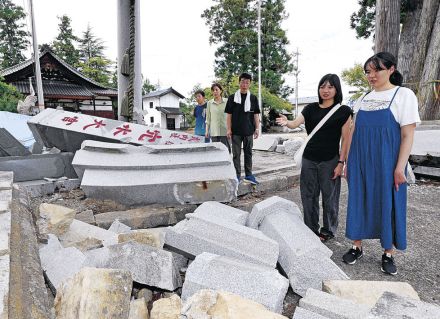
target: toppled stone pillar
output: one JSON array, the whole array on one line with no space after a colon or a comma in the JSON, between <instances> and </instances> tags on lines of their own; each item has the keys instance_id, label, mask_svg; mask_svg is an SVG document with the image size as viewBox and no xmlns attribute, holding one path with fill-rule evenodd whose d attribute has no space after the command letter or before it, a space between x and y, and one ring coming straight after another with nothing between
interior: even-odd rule
<instances>
[{"instance_id":1,"label":"toppled stone pillar","mask_svg":"<svg viewBox=\"0 0 440 319\"><path fill-rule=\"evenodd\" d=\"M246 224L249 213L245 211L217 202L213 201L208 201L201 204L194 212L195 215L201 217L210 218L223 219L230 222L245 226Z\"/></svg>"},{"instance_id":2,"label":"toppled stone pillar","mask_svg":"<svg viewBox=\"0 0 440 319\"><path fill-rule=\"evenodd\" d=\"M227 148L221 143L174 145L155 145L140 147L126 145L122 148L118 145L93 141L85 141L80 151L76 152L73 164L78 176L82 177L81 187L88 197L103 199L111 199L126 205L139 205L156 203L179 204L196 204L211 200L224 202L228 202L235 198L237 183L234 169Z\"/></svg>"},{"instance_id":3,"label":"toppled stone pillar","mask_svg":"<svg viewBox=\"0 0 440 319\"><path fill-rule=\"evenodd\" d=\"M202 253L191 263L187 270L185 280L182 291L182 299L184 302L193 295L202 289L224 290L254 301L266 306L270 310L280 314L283 308L283 301L287 292L288 286L288 280L279 274L277 270L264 266L258 265L235 259L208 253Z\"/></svg>"}]
</instances>

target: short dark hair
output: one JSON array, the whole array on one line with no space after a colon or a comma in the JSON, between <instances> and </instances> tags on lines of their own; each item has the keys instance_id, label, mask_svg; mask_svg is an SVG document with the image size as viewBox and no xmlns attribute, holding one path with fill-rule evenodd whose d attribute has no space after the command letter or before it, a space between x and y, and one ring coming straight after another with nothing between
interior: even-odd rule
<instances>
[{"instance_id":1,"label":"short dark hair","mask_svg":"<svg viewBox=\"0 0 440 319\"><path fill-rule=\"evenodd\" d=\"M223 92L223 90L222 86L218 83L213 83L211 86L211 91L214 90L215 87L219 87L217 88L221 89L219 90Z\"/></svg>"},{"instance_id":2,"label":"short dark hair","mask_svg":"<svg viewBox=\"0 0 440 319\"><path fill-rule=\"evenodd\" d=\"M205 92L202 90L198 90L194 93L194 97L195 96L199 94L203 96L204 98L205 96Z\"/></svg>"},{"instance_id":3,"label":"short dark hair","mask_svg":"<svg viewBox=\"0 0 440 319\"><path fill-rule=\"evenodd\" d=\"M387 70L394 66L395 70L390 76L389 81L394 85L401 86L403 82L403 77L397 69L397 61L395 57L391 53L387 52L380 52L368 58L364 65L364 71L367 72L367 66L371 65L375 71L387 69Z\"/></svg>"},{"instance_id":4,"label":"short dark hair","mask_svg":"<svg viewBox=\"0 0 440 319\"><path fill-rule=\"evenodd\" d=\"M321 104L323 101L319 93L319 88L324 84L327 82L335 88L336 92L336 94L334 98L334 102L337 103L342 103L343 97L340 80L338 76L335 74L327 74L323 76L319 82L318 87L318 93L319 103Z\"/></svg>"},{"instance_id":5,"label":"short dark hair","mask_svg":"<svg viewBox=\"0 0 440 319\"><path fill-rule=\"evenodd\" d=\"M252 75L248 73L244 72L241 75L240 73L239 80L240 82L241 80L242 79L250 79L248 80L252 81Z\"/></svg>"}]
</instances>

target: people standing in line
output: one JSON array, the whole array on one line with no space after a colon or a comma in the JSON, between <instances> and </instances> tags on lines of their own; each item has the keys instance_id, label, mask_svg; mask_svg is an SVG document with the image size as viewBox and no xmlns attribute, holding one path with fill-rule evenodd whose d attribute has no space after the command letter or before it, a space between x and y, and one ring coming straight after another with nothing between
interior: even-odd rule
<instances>
[{"instance_id":1,"label":"people standing in line","mask_svg":"<svg viewBox=\"0 0 440 319\"><path fill-rule=\"evenodd\" d=\"M227 136L226 119L225 109L226 105L227 99L223 98L223 91L222 87L219 83L215 83L211 85L211 89L213 96L212 100L208 101L207 105L206 116L206 131L205 138L211 138L212 142L220 142L224 144L227 148L230 154L231 152L230 144Z\"/></svg>"},{"instance_id":2,"label":"people standing in line","mask_svg":"<svg viewBox=\"0 0 440 319\"><path fill-rule=\"evenodd\" d=\"M198 136L205 136L206 132L206 113L207 103L205 98L205 94L203 90L199 90L194 93L194 94L197 104L194 109L193 116L194 114L195 120L195 127L194 134ZM209 138L205 138L205 142L209 142Z\"/></svg>"},{"instance_id":3,"label":"people standing in line","mask_svg":"<svg viewBox=\"0 0 440 319\"><path fill-rule=\"evenodd\" d=\"M410 89L401 87L403 79L401 74L397 71L396 60L393 55L387 52L380 52L369 58L364 65L364 70L369 83L373 90L359 98L354 107L355 115L346 173L349 187L346 227L346 237L353 240L353 246L343 257L343 261L349 264L354 264L363 254L362 239L379 239L384 251L382 257L382 272L393 275L397 274L397 268L393 257L394 249L405 250L407 245L406 236L406 215L407 197L406 168L412 145L416 123L420 122L417 99L415 95Z\"/></svg>"},{"instance_id":4,"label":"people standing in line","mask_svg":"<svg viewBox=\"0 0 440 319\"><path fill-rule=\"evenodd\" d=\"M300 189L304 215L304 222L311 230L319 236L322 241L327 241L335 236L338 225L338 220L341 179L350 141L349 137L352 112L348 106L342 105L332 114L321 128L317 130L307 144L303 154L300 181ZM342 103L343 96L339 77L335 74L327 74L319 81L318 88L319 102L308 104L294 121L290 121L283 115L276 119L276 123L289 128L295 128L304 123L306 130L309 135L323 118L335 107ZM323 225L320 229L319 220L319 202L320 192L322 196Z\"/></svg>"},{"instance_id":5,"label":"people standing in line","mask_svg":"<svg viewBox=\"0 0 440 319\"><path fill-rule=\"evenodd\" d=\"M255 185L258 183L252 172L252 157L253 139L259 137L259 127L260 121L259 117L260 111L257 97L250 93L250 87L252 80L252 76L247 73L242 73L239 77L239 89L228 98L225 110L227 121L227 137L231 139L232 143L232 147L233 161L238 181L240 181L241 175L241 149L243 144L245 176L244 180Z\"/></svg>"}]
</instances>

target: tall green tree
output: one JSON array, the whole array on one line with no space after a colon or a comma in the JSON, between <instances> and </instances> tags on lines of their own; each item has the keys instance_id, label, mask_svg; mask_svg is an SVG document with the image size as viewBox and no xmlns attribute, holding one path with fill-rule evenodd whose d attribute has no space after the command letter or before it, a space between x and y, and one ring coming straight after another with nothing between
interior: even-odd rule
<instances>
[{"instance_id":1,"label":"tall green tree","mask_svg":"<svg viewBox=\"0 0 440 319\"><path fill-rule=\"evenodd\" d=\"M252 73L257 81L258 60L257 9L258 0L214 0L215 4L203 12L202 17L209 28L210 34L209 42L218 46L215 54L215 75L229 82L240 73L246 71ZM281 26L282 21L287 18L284 5L285 0L262 0L262 7L262 75L262 82L272 93L284 96L291 94L292 89L284 84L283 76L294 70L291 60L291 56L287 52L286 47L289 43L285 32Z\"/></svg>"},{"instance_id":2,"label":"tall green tree","mask_svg":"<svg viewBox=\"0 0 440 319\"><path fill-rule=\"evenodd\" d=\"M147 78L145 78L145 79L142 86L142 95L145 95L151 92L156 90L157 88L157 86L151 83L149 79Z\"/></svg>"},{"instance_id":3,"label":"tall green tree","mask_svg":"<svg viewBox=\"0 0 440 319\"><path fill-rule=\"evenodd\" d=\"M91 27L88 23L87 28L83 33L82 36L79 40L79 48L80 58L82 61L86 61L91 58L96 57L103 57L105 48L103 40L95 36Z\"/></svg>"},{"instance_id":4,"label":"tall green tree","mask_svg":"<svg viewBox=\"0 0 440 319\"><path fill-rule=\"evenodd\" d=\"M13 4L11 0L0 0L0 67L1 69L12 66L21 62L26 59L23 53L29 44L29 32L25 31L24 28L25 24L24 19L26 15L22 7Z\"/></svg>"},{"instance_id":5,"label":"tall green tree","mask_svg":"<svg viewBox=\"0 0 440 319\"><path fill-rule=\"evenodd\" d=\"M0 77L0 111L5 111L17 113L17 107L18 101L24 99L23 95L13 86L6 83L4 81L2 77Z\"/></svg>"},{"instance_id":6,"label":"tall green tree","mask_svg":"<svg viewBox=\"0 0 440 319\"><path fill-rule=\"evenodd\" d=\"M357 91L352 97L351 95L351 99L357 99L361 94L370 90L370 86L364 72L363 65L359 63L357 63L351 68L343 70L341 76L344 82L353 87L357 88L358 92Z\"/></svg>"},{"instance_id":7,"label":"tall green tree","mask_svg":"<svg viewBox=\"0 0 440 319\"><path fill-rule=\"evenodd\" d=\"M73 30L71 26L71 19L66 15L62 16L58 16L59 22L58 26L59 32L57 36L52 45L55 53L62 59L70 65L75 66L79 63L79 51L74 44L80 39L73 34Z\"/></svg>"}]
</instances>

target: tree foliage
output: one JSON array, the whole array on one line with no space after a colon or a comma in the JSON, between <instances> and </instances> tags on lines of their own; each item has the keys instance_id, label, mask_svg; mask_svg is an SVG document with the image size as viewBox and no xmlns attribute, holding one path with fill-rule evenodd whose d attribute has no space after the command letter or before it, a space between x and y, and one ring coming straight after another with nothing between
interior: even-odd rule
<instances>
[{"instance_id":1,"label":"tree foliage","mask_svg":"<svg viewBox=\"0 0 440 319\"><path fill-rule=\"evenodd\" d=\"M104 57L104 48L105 50L104 42L99 38L94 35L90 24L88 24L87 29L83 32L82 36L79 40L79 51L80 59L84 62L92 58L97 57Z\"/></svg>"},{"instance_id":2,"label":"tree foliage","mask_svg":"<svg viewBox=\"0 0 440 319\"><path fill-rule=\"evenodd\" d=\"M26 15L22 7L14 5L11 0L0 0L0 69L12 66L18 64L26 59L23 53L29 44L29 32L24 30L25 23L23 20L26 16Z\"/></svg>"},{"instance_id":3,"label":"tree foliage","mask_svg":"<svg viewBox=\"0 0 440 319\"><path fill-rule=\"evenodd\" d=\"M149 79L147 78L145 78L145 79L142 86L142 95L145 95L151 92L156 90L157 88L157 86L151 83Z\"/></svg>"},{"instance_id":4,"label":"tree foliage","mask_svg":"<svg viewBox=\"0 0 440 319\"><path fill-rule=\"evenodd\" d=\"M210 32L210 44L218 45L215 54L215 72L216 76L230 82L232 78L243 72L250 72L255 78L258 73L258 62L257 7L258 1L252 0L214 0L215 4L204 11L202 15ZM272 93L281 95L285 97L291 93L292 89L285 85L283 77L294 69L291 60L291 55L287 53L286 47L289 43L285 32L281 27L282 21L287 18L284 5L285 0L262 0L261 18L262 40L261 44L262 56L262 82Z\"/></svg>"},{"instance_id":5,"label":"tree foliage","mask_svg":"<svg viewBox=\"0 0 440 319\"><path fill-rule=\"evenodd\" d=\"M5 111L17 113L17 107L18 101L23 99L24 98L22 94L13 86L6 83L4 81L2 77L0 77L0 111Z\"/></svg>"},{"instance_id":6,"label":"tree foliage","mask_svg":"<svg viewBox=\"0 0 440 319\"><path fill-rule=\"evenodd\" d=\"M73 66L77 65L79 61L79 50L75 47L75 43L79 40L73 33L71 25L71 19L66 15L57 18L61 21L58 23L59 32L57 36L52 45L55 53L62 59L69 64Z\"/></svg>"},{"instance_id":7,"label":"tree foliage","mask_svg":"<svg viewBox=\"0 0 440 319\"><path fill-rule=\"evenodd\" d=\"M344 82L353 87L357 88L358 92L357 92L350 98L354 99L358 98L362 93L367 92L370 88L370 86L364 72L363 65L359 63L357 63L351 68L343 70L341 76Z\"/></svg>"}]
</instances>

